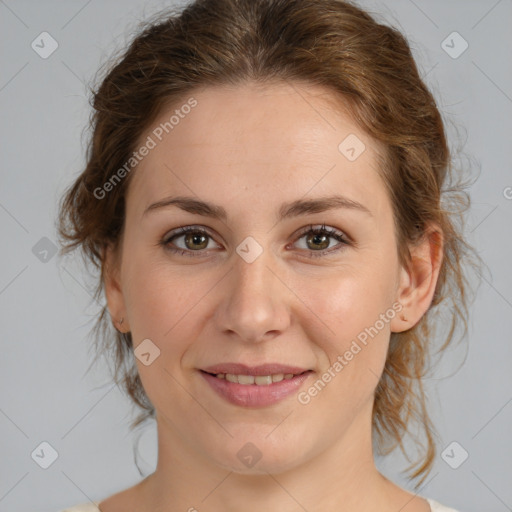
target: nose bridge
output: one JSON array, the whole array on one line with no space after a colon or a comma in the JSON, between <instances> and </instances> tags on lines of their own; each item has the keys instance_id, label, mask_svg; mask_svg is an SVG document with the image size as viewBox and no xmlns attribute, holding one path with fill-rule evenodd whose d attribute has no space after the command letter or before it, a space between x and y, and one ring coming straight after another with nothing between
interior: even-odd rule
<instances>
[{"instance_id":1,"label":"nose bridge","mask_svg":"<svg viewBox=\"0 0 512 512\"><path fill-rule=\"evenodd\" d=\"M271 258L266 251L257 257L254 261L248 262L244 258L239 256L235 260L232 276L234 286L233 290L237 297L242 298L254 298L258 295L263 296L268 295L270 299L270 291L272 290L274 277L272 273L269 269L271 262Z\"/></svg>"},{"instance_id":2,"label":"nose bridge","mask_svg":"<svg viewBox=\"0 0 512 512\"><path fill-rule=\"evenodd\" d=\"M275 334L285 329L289 324L288 294L283 293L283 286L270 269L272 265L272 256L270 252L265 250L254 259L245 257L251 250L244 254L243 249L248 247L241 243L235 256L234 264L226 283L226 290L216 316L219 328L224 332L236 333L242 341L260 341L267 337L269 333Z\"/></svg>"}]
</instances>

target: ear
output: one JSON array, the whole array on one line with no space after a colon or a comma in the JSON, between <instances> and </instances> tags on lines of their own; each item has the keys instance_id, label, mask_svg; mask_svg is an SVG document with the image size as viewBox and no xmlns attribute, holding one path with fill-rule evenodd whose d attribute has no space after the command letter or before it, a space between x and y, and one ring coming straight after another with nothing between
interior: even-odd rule
<instances>
[{"instance_id":1,"label":"ear","mask_svg":"<svg viewBox=\"0 0 512 512\"><path fill-rule=\"evenodd\" d=\"M108 309L114 326L119 332L129 332L130 328L126 312L125 302L120 279L120 259L117 250L112 244L108 244L105 248L103 254L103 259L102 276L107 304Z\"/></svg>"},{"instance_id":2,"label":"ear","mask_svg":"<svg viewBox=\"0 0 512 512\"><path fill-rule=\"evenodd\" d=\"M410 246L411 260L407 268L401 268L400 272L399 283L396 294L396 300L402 304L403 308L393 319L390 324L391 332L400 332L410 329L416 325L427 311L431 304L435 291L443 258L443 236L441 228L434 224L429 224L426 229L423 237L415 246Z\"/></svg>"}]
</instances>

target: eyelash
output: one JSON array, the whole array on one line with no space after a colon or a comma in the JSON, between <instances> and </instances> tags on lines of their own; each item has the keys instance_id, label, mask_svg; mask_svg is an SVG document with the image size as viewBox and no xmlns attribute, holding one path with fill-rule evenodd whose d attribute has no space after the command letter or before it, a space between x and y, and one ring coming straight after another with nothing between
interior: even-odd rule
<instances>
[{"instance_id":1,"label":"eyelash","mask_svg":"<svg viewBox=\"0 0 512 512\"><path fill-rule=\"evenodd\" d=\"M321 227L310 225L302 229L295 241L299 240L307 234L312 233L316 235L325 235L336 240L341 243L334 249L330 248L318 251L307 250L309 258L319 257L342 250L347 246L352 245L351 241L341 232L333 228L327 228L323 223ZM214 239L207 230L198 226L183 226L170 233L159 242L165 249L175 253L189 257L198 257L206 250L199 250L195 251L173 247L170 244L171 241L189 233L194 233L203 235L211 239Z\"/></svg>"}]
</instances>

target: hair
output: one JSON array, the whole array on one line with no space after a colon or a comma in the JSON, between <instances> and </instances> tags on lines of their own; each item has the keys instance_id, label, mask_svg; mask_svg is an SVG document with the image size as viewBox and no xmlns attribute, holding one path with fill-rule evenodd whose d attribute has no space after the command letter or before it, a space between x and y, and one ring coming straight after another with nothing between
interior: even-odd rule
<instances>
[{"instance_id":1,"label":"hair","mask_svg":"<svg viewBox=\"0 0 512 512\"><path fill-rule=\"evenodd\" d=\"M166 105L178 104L195 90L213 86L282 82L303 83L326 87L346 108L360 128L386 149L378 167L392 203L399 261L404 266L411 262L409 249L427 235L427 225L434 222L442 232L443 258L432 304L417 324L404 332L392 333L384 371L375 391L372 426L379 453L385 455L399 446L406 457L404 437L414 420L421 431L414 441L421 454L409 467L410 479L429 475L436 452L435 431L427 411L427 397L421 381L429 371L434 339L441 339L440 353L454 340L457 329L462 328L461 340L466 334L471 287L465 265L476 267L476 251L463 239L464 215L471 202L452 161L441 116L433 96L421 78L406 39L397 29L380 23L355 4L342 0L198 0L177 11L166 11L143 23L128 47L102 71L104 76L92 94L91 136L84 169L61 197L58 224L62 255L80 247L86 263L92 263L96 275L95 298L100 299L104 291L104 250L109 243L118 249L125 218L125 196L134 171L114 185L107 198L99 199L95 193L130 159L141 137ZM113 376L140 410L131 428L155 416L155 411L142 386L133 354L131 333L119 333L112 325L106 305L102 308L92 332L98 353L110 353L114 366ZM440 324L448 328L440 336L436 329Z\"/></svg>"}]
</instances>

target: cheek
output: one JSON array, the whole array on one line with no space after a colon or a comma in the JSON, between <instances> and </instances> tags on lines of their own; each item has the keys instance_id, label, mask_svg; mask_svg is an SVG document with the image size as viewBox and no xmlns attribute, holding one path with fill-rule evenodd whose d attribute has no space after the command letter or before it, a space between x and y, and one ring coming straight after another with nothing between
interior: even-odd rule
<instances>
[{"instance_id":1,"label":"cheek","mask_svg":"<svg viewBox=\"0 0 512 512\"><path fill-rule=\"evenodd\" d=\"M153 404L158 408L167 408L169 403L183 403L188 407L192 407L175 377L179 375L182 356L189 348L192 339L197 339L199 326L197 314L204 291L197 279L185 279L177 273L171 271L170 267L154 261L144 266L132 266L133 273L128 278L130 284L126 291L126 303L129 316L134 349L145 340L148 339L157 346L149 345L152 361L147 367L140 359L136 360L139 374L144 388Z\"/></svg>"},{"instance_id":2,"label":"cheek","mask_svg":"<svg viewBox=\"0 0 512 512\"><path fill-rule=\"evenodd\" d=\"M322 309L327 326L320 330L310 327L306 335L314 344L318 365L318 371L310 385L299 393L298 399L301 404L314 404L322 410L326 420L344 429L361 410L374 400L374 394L385 364L389 342L390 330L389 323L395 313L391 305L387 306L383 296L369 295L357 286L351 287L346 283L343 287L333 291L329 296L329 300L317 303L317 307Z\"/></svg>"},{"instance_id":3,"label":"cheek","mask_svg":"<svg viewBox=\"0 0 512 512\"><path fill-rule=\"evenodd\" d=\"M175 270L161 261L157 262L148 258L144 259L140 258L138 265L135 257L127 268L125 280L128 284L124 290L127 312L130 319L130 325L135 345L138 339L148 338L158 340L159 344L170 338L174 331L180 329L182 325L186 324L189 317L194 315L194 306L204 294L201 283L196 279L185 279Z\"/></svg>"},{"instance_id":4,"label":"cheek","mask_svg":"<svg viewBox=\"0 0 512 512\"><path fill-rule=\"evenodd\" d=\"M351 379L359 380L362 376L374 379L368 369L379 375L385 361L390 334L390 322L397 313L393 308L393 285L392 272L382 272L384 266L378 265L363 265L364 272L356 269L345 269L338 278L326 279L323 285L303 286L301 296L308 297L306 302L313 305L309 321L302 324L307 336L318 348L318 356L322 368L326 370L342 357L343 373L351 375Z\"/></svg>"}]
</instances>

